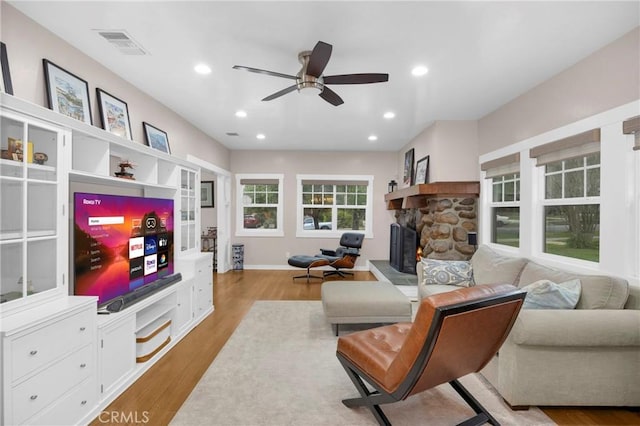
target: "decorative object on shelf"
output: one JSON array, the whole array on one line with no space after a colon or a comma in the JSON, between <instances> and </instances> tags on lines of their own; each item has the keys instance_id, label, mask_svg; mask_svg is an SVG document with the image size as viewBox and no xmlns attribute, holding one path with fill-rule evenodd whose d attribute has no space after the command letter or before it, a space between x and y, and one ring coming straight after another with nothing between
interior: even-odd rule
<instances>
[{"instance_id":1,"label":"decorative object on shelf","mask_svg":"<svg viewBox=\"0 0 640 426\"><path fill-rule=\"evenodd\" d=\"M9 159L16 161L22 161L23 157L24 149L22 140L9 137L8 140L8 147Z\"/></svg>"},{"instance_id":2,"label":"decorative object on shelf","mask_svg":"<svg viewBox=\"0 0 640 426\"><path fill-rule=\"evenodd\" d=\"M1 62L0 71L0 92L4 92L8 94L13 95L13 91L8 60L6 45L2 42L0 42L0 64Z\"/></svg>"},{"instance_id":3,"label":"decorative object on shelf","mask_svg":"<svg viewBox=\"0 0 640 426\"><path fill-rule=\"evenodd\" d=\"M12 159L11 154L10 154L8 149L2 149L0 152L0 157L1 159L5 159L9 160Z\"/></svg>"},{"instance_id":4,"label":"decorative object on shelf","mask_svg":"<svg viewBox=\"0 0 640 426\"><path fill-rule=\"evenodd\" d=\"M414 181L413 184L423 184L428 183L429 159L429 155L428 155L417 161Z\"/></svg>"},{"instance_id":5,"label":"decorative object on shelf","mask_svg":"<svg viewBox=\"0 0 640 426\"><path fill-rule=\"evenodd\" d=\"M201 208L214 208L214 181L201 181Z\"/></svg>"},{"instance_id":6,"label":"decorative object on shelf","mask_svg":"<svg viewBox=\"0 0 640 426\"><path fill-rule=\"evenodd\" d=\"M147 145L153 148L166 153L170 154L170 150L167 133L146 122L143 122L143 126L145 137L145 141Z\"/></svg>"},{"instance_id":7,"label":"decorative object on shelf","mask_svg":"<svg viewBox=\"0 0 640 426\"><path fill-rule=\"evenodd\" d=\"M388 191L389 193L394 192L397 188L398 185L396 181L395 180L391 180L388 184Z\"/></svg>"},{"instance_id":8,"label":"decorative object on shelf","mask_svg":"<svg viewBox=\"0 0 640 426\"><path fill-rule=\"evenodd\" d=\"M405 185L412 185L414 160L414 147L405 153L404 172L403 181Z\"/></svg>"},{"instance_id":9,"label":"decorative object on shelf","mask_svg":"<svg viewBox=\"0 0 640 426\"><path fill-rule=\"evenodd\" d=\"M91 125L92 121L88 83L84 80L60 67L46 59L43 59L48 106L52 110Z\"/></svg>"},{"instance_id":10,"label":"decorative object on shelf","mask_svg":"<svg viewBox=\"0 0 640 426\"><path fill-rule=\"evenodd\" d=\"M39 152L37 152L33 154L33 162L40 165L44 165L44 164L48 159L48 155L45 153Z\"/></svg>"},{"instance_id":11,"label":"decorative object on shelf","mask_svg":"<svg viewBox=\"0 0 640 426\"><path fill-rule=\"evenodd\" d=\"M115 172L115 176L126 179L135 180L133 173L125 171L127 170L125 169L132 169L135 167L134 166L130 161L126 160L119 163L117 167L121 167L119 172Z\"/></svg>"},{"instance_id":12,"label":"decorative object on shelf","mask_svg":"<svg viewBox=\"0 0 640 426\"><path fill-rule=\"evenodd\" d=\"M99 110L103 129L109 132L132 141L132 134L128 109L127 104L123 101L108 93L100 88L96 88Z\"/></svg>"}]
</instances>

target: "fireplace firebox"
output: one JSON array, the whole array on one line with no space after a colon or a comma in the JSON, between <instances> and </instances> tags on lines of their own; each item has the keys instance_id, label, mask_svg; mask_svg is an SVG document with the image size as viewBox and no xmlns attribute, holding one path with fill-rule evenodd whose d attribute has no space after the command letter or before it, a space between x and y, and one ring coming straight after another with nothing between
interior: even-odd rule
<instances>
[{"instance_id":1,"label":"fireplace firebox","mask_svg":"<svg viewBox=\"0 0 640 426\"><path fill-rule=\"evenodd\" d=\"M412 274L416 274L416 252L418 244L417 232L413 229L395 223L391 225L390 236L390 265L395 269L400 272Z\"/></svg>"}]
</instances>

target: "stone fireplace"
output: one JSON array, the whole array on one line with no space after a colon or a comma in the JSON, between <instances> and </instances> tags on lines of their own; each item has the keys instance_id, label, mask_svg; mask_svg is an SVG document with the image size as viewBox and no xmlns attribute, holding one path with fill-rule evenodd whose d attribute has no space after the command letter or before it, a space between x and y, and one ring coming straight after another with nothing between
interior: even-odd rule
<instances>
[{"instance_id":1,"label":"stone fireplace","mask_svg":"<svg viewBox=\"0 0 640 426\"><path fill-rule=\"evenodd\" d=\"M479 193L479 183L469 182L445 182L438 183L418 185L385 195L389 209L395 210L396 223L402 227L406 227L416 231L418 238L418 243L422 250L423 257L444 260L468 260L473 254L476 247L468 244L468 232L477 232L478 224L477 220ZM410 254L406 252L406 256L415 256L415 250Z\"/></svg>"}]
</instances>

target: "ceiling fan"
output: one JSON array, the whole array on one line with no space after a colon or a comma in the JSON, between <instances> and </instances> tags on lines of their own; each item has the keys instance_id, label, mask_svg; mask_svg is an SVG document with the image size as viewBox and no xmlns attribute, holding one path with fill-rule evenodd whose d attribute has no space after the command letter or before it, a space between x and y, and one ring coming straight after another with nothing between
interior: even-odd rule
<instances>
[{"instance_id":1,"label":"ceiling fan","mask_svg":"<svg viewBox=\"0 0 640 426\"><path fill-rule=\"evenodd\" d=\"M298 54L298 58L302 65L301 69L295 76L276 72L259 69L245 66L236 65L232 68L241 70L278 77L295 80L295 84L266 97L261 101L269 101L280 97L295 90L299 90L310 88L314 88L320 91L319 96L334 106L338 106L344 103L341 97L327 86L331 84L363 84L383 82L388 82L388 74L376 73L368 73L350 74L326 76L322 74L330 58L333 46L319 40L312 51L303 51Z\"/></svg>"}]
</instances>

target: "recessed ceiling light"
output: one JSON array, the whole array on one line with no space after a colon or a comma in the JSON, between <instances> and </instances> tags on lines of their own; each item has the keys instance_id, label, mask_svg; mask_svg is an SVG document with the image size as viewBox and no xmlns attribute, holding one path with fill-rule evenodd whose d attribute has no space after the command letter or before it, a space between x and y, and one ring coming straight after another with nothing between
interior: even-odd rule
<instances>
[{"instance_id":1,"label":"recessed ceiling light","mask_svg":"<svg viewBox=\"0 0 640 426\"><path fill-rule=\"evenodd\" d=\"M194 69L198 74L205 75L210 74L212 70L211 69L210 67L205 64L199 64L195 66Z\"/></svg>"},{"instance_id":2,"label":"recessed ceiling light","mask_svg":"<svg viewBox=\"0 0 640 426\"><path fill-rule=\"evenodd\" d=\"M391 119L395 117L395 113L390 111L386 112L385 112L383 116L386 119Z\"/></svg>"},{"instance_id":3,"label":"recessed ceiling light","mask_svg":"<svg viewBox=\"0 0 640 426\"><path fill-rule=\"evenodd\" d=\"M266 136L265 135L260 133L261 134L257 134L256 137L257 139L262 140L266 138Z\"/></svg>"},{"instance_id":4,"label":"recessed ceiling light","mask_svg":"<svg viewBox=\"0 0 640 426\"><path fill-rule=\"evenodd\" d=\"M424 66L420 65L413 68L412 71L411 71L414 76L422 76L428 73L428 68Z\"/></svg>"},{"instance_id":5,"label":"recessed ceiling light","mask_svg":"<svg viewBox=\"0 0 640 426\"><path fill-rule=\"evenodd\" d=\"M375 135L370 135L368 138L369 141L375 141L379 138Z\"/></svg>"},{"instance_id":6,"label":"recessed ceiling light","mask_svg":"<svg viewBox=\"0 0 640 426\"><path fill-rule=\"evenodd\" d=\"M242 110L238 110L237 112L236 110L235 116L241 118L247 117L247 113L246 112Z\"/></svg>"}]
</instances>

